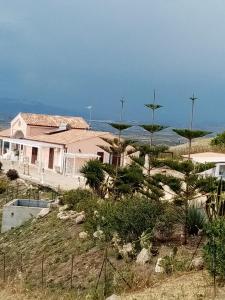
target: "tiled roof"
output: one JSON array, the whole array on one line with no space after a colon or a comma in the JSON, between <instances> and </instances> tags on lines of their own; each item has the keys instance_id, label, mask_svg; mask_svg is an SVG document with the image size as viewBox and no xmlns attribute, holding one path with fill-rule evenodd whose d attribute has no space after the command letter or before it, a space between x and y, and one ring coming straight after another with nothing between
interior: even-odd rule
<instances>
[{"instance_id":1,"label":"tiled roof","mask_svg":"<svg viewBox=\"0 0 225 300\"><path fill-rule=\"evenodd\" d=\"M58 127L62 124L69 124L71 128L78 129L87 129L90 127L87 123L83 118L79 117L65 116L49 115L43 114L25 113L21 113L21 117L22 117L26 124L31 125L39 126L54 127Z\"/></svg>"},{"instance_id":2,"label":"tiled roof","mask_svg":"<svg viewBox=\"0 0 225 300\"><path fill-rule=\"evenodd\" d=\"M0 131L0 137L10 137L11 133L11 129L10 128Z\"/></svg>"},{"instance_id":3,"label":"tiled roof","mask_svg":"<svg viewBox=\"0 0 225 300\"><path fill-rule=\"evenodd\" d=\"M36 141L45 142L56 144L65 145L67 145L76 142L81 141L97 137L102 137L113 138L114 136L108 132L95 131L87 130L70 129L70 130L65 131L53 134L43 134L36 136L31 137L28 139Z\"/></svg>"}]
</instances>

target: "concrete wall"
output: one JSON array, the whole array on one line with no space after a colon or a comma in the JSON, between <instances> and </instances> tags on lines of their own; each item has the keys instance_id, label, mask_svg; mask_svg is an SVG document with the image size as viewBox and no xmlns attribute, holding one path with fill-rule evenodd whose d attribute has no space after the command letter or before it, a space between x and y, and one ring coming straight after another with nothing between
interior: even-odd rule
<instances>
[{"instance_id":1,"label":"concrete wall","mask_svg":"<svg viewBox=\"0 0 225 300\"><path fill-rule=\"evenodd\" d=\"M48 207L48 203L46 201L38 200L18 200L16 199L6 204L3 208L2 224L1 231L2 233L14 228L20 226L25 222L30 219L37 216L42 209L46 207Z\"/></svg>"}]
</instances>

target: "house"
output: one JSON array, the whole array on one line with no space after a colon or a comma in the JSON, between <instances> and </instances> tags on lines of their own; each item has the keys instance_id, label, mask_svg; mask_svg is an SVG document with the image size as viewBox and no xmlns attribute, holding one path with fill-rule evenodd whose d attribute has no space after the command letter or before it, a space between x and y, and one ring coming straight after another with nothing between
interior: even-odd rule
<instances>
[{"instance_id":1,"label":"house","mask_svg":"<svg viewBox=\"0 0 225 300\"><path fill-rule=\"evenodd\" d=\"M203 175L214 176L218 178L224 177L225 179L225 154L221 153L211 152L204 152L202 153L195 153L190 155L191 160L196 163L214 163L215 165L215 167L201 173ZM183 155L183 156L186 160L188 157L188 155Z\"/></svg>"},{"instance_id":2,"label":"house","mask_svg":"<svg viewBox=\"0 0 225 300\"><path fill-rule=\"evenodd\" d=\"M83 118L77 117L59 116L28 113L19 113L11 122L11 127L0 132L0 153L1 159L9 160L24 164L37 166L40 172L46 170L51 170L58 173L66 175L73 175L79 173L80 169L87 160L98 158L105 163L115 163L115 154L110 154L103 150L98 146L109 146L102 138L112 138L116 137L107 132L89 130L89 126Z\"/></svg>"}]
</instances>

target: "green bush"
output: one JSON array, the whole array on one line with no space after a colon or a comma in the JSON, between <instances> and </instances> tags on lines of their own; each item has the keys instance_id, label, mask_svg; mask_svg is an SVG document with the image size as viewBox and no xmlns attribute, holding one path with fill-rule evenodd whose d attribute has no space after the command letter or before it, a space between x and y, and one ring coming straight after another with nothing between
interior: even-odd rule
<instances>
[{"instance_id":1,"label":"green bush","mask_svg":"<svg viewBox=\"0 0 225 300\"><path fill-rule=\"evenodd\" d=\"M77 208L78 203L82 201L82 202L87 201L93 196L90 190L83 189L77 188L79 189L74 189L67 191L63 194L63 204L67 204L69 208L69 209L73 209L76 210Z\"/></svg>"},{"instance_id":2,"label":"green bush","mask_svg":"<svg viewBox=\"0 0 225 300\"><path fill-rule=\"evenodd\" d=\"M206 234L208 238L208 242L207 243L203 248L203 254L204 260L208 269L211 274L215 274L223 279L225 279L225 220L222 216L221 218L207 224L206 227Z\"/></svg>"},{"instance_id":3,"label":"green bush","mask_svg":"<svg viewBox=\"0 0 225 300\"><path fill-rule=\"evenodd\" d=\"M194 206L190 206L188 209L187 220L187 229L189 234L192 235L197 235L199 230L199 229L203 229L204 226L206 222L206 218L204 214L199 209Z\"/></svg>"},{"instance_id":4,"label":"green bush","mask_svg":"<svg viewBox=\"0 0 225 300\"><path fill-rule=\"evenodd\" d=\"M147 230L151 232L154 227L156 223L163 213L165 205L163 203L154 201L150 201L146 198L127 198L117 202L108 200L98 205L97 212L94 213L87 219L86 226L88 230L93 232L99 228L103 231L105 235L107 240L111 240L115 232L117 232L120 238L125 242L131 242L135 240L139 239L142 233Z\"/></svg>"},{"instance_id":5,"label":"green bush","mask_svg":"<svg viewBox=\"0 0 225 300\"><path fill-rule=\"evenodd\" d=\"M221 147L225 146L225 131L220 134L216 134L218 135L216 137L212 139L211 144L213 146L223 146Z\"/></svg>"},{"instance_id":6,"label":"green bush","mask_svg":"<svg viewBox=\"0 0 225 300\"><path fill-rule=\"evenodd\" d=\"M17 170L13 169L9 169L6 174L6 175L11 181L14 180L18 179L19 178L19 174L18 174Z\"/></svg>"},{"instance_id":7,"label":"green bush","mask_svg":"<svg viewBox=\"0 0 225 300\"><path fill-rule=\"evenodd\" d=\"M8 185L8 182L5 180L0 180L0 194L4 193L7 189Z\"/></svg>"}]
</instances>

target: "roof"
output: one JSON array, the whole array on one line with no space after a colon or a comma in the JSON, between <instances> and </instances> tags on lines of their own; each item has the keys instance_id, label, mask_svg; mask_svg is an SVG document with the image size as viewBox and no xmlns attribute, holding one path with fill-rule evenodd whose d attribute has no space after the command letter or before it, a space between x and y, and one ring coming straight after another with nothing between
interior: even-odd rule
<instances>
[{"instance_id":1,"label":"roof","mask_svg":"<svg viewBox=\"0 0 225 300\"><path fill-rule=\"evenodd\" d=\"M81 141L97 137L102 137L113 138L114 136L108 132L95 131L87 130L71 129L69 130L60 132L52 134L43 134L35 136L28 138L31 140L43 142L46 142L54 144L66 145L80 141Z\"/></svg>"},{"instance_id":2,"label":"roof","mask_svg":"<svg viewBox=\"0 0 225 300\"><path fill-rule=\"evenodd\" d=\"M88 129L89 125L87 123L83 118L79 117L68 116L48 115L44 114L24 113L20 113L21 116L27 125L41 126L52 127L58 127L62 124L69 124L71 128L75 129Z\"/></svg>"},{"instance_id":3,"label":"roof","mask_svg":"<svg viewBox=\"0 0 225 300\"><path fill-rule=\"evenodd\" d=\"M205 152L201 153L195 153L190 155L190 157L192 160L192 161L200 163L211 163L209 162L216 163L225 162L225 155L224 153L208 152ZM188 155L183 155L184 158L188 158Z\"/></svg>"},{"instance_id":4,"label":"roof","mask_svg":"<svg viewBox=\"0 0 225 300\"><path fill-rule=\"evenodd\" d=\"M11 133L11 129L10 128L0 131L0 137L10 137Z\"/></svg>"}]
</instances>

